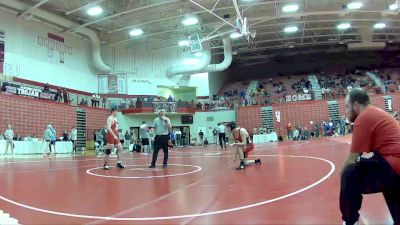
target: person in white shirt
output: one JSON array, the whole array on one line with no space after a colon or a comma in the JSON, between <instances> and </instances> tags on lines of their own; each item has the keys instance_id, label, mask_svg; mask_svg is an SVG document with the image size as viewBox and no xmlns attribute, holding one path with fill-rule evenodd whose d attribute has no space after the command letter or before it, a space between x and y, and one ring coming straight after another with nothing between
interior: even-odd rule
<instances>
[{"instance_id":1,"label":"person in white shirt","mask_svg":"<svg viewBox=\"0 0 400 225\"><path fill-rule=\"evenodd\" d=\"M96 95L94 92L91 99L92 107L95 107L96 105Z\"/></svg>"},{"instance_id":2,"label":"person in white shirt","mask_svg":"<svg viewBox=\"0 0 400 225\"><path fill-rule=\"evenodd\" d=\"M70 139L73 144L73 150L74 154L76 152L76 148L77 134L77 129L74 127L72 127L70 134Z\"/></svg>"},{"instance_id":3,"label":"person in white shirt","mask_svg":"<svg viewBox=\"0 0 400 225\"><path fill-rule=\"evenodd\" d=\"M150 146L149 148L150 142L150 134L149 132L150 130L145 120L144 122L143 120L142 124L139 129L139 133L141 141L142 147L142 148L141 152L145 154L150 154Z\"/></svg>"},{"instance_id":4,"label":"person in white shirt","mask_svg":"<svg viewBox=\"0 0 400 225\"><path fill-rule=\"evenodd\" d=\"M154 119L153 125L156 136L155 137L154 144L154 148L152 160L151 164L149 168L155 168L156 166L157 157L160 149L162 148L164 153L163 168L166 168L168 163L168 149L169 131L172 127L171 123L169 118L165 116L165 110L163 109L159 111L159 115L158 117Z\"/></svg>"},{"instance_id":5,"label":"person in white shirt","mask_svg":"<svg viewBox=\"0 0 400 225\"><path fill-rule=\"evenodd\" d=\"M293 132L293 140L299 140L299 130L297 129L296 128Z\"/></svg>"},{"instance_id":6,"label":"person in white shirt","mask_svg":"<svg viewBox=\"0 0 400 225\"><path fill-rule=\"evenodd\" d=\"M99 94L96 94L95 97L95 106L97 107L101 107L99 105L101 98Z\"/></svg>"},{"instance_id":7,"label":"person in white shirt","mask_svg":"<svg viewBox=\"0 0 400 225\"><path fill-rule=\"evenodd\" d=\"M4 134L4 137L6 141L6 148L5 155L7 155L8 149L10 145L11 147L11 153L13 156L14 151L14 147L15 147L13 140L14 136L14 133L12 129L12 125L10 124L8 124L8 127Z\"/></svg>"},{"instance_id":8,"label":"person in white shirt","mask_svg":"<svg viewBox=\"0 0 400 225\"><path fill-rule=\"evenodd\" d=\"M182 146L182 142L181 141L182 137L182 133L180 129L177 129L175 133L176 145L177 147Z\"/></svg>"},{"instance_id":9,"label":"person in white shirt","mask_svg":"<svg viewBox=\"0 0 400 225\"><path fill-rule=\"evenodd\" d=\"M222 150L224 146L225 150L226 148L226 130L225 126L221 123L218 123L219 140L220 146Z\"/></svg>"}]
</instances>

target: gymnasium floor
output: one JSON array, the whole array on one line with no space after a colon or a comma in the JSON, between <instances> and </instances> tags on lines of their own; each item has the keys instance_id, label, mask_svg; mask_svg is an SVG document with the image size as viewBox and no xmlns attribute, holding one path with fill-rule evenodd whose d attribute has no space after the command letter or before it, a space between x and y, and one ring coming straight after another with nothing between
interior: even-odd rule
<instances>
[{"instance_id":1,"label":"gymnasium floor","mask_svg":"<svg viewBox=\"0 0 400 225\"><path fill-rule=\"evenodd\" d=\"M351 136L337 138L326 138L304 142L287 142L258 145L250 158L260 157L263 165L252 165L241 171L234 170L238 163L233 164L231 151L219 151L215 145L197 148L171 149L168 169L163 169L159 166L154 170L147 169L151 156L128 153L123 154L124 162L128 168L121 170L112 167L110 171L102 171L102 159L94 156L74 157L58 157L54 159L3 159L0 165L0 208L9 213L22 224L193 224L342 224L338 207L339 177L338 172L347 154ZM360 224L391 224L392 222L382 196L376 194L365 196ZM162 153L160 153L158 163L162 163Z\"/></svg>"}]
</instances>

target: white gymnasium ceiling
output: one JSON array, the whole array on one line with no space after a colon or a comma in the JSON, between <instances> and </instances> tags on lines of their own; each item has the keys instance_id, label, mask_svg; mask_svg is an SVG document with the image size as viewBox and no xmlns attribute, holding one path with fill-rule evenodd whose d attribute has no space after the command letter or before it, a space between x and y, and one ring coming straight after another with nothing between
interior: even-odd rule
<instances>
[{"instance_id":1,"label":"white gymnasium ceiling","mask_svg":"<svg viewBox=\"0 0 400 225\"><path fill-rule=\"evenodd\" d=\"M387 8L396 0L354 0L363 4L362 8L355 10L347 10L346 5L354 1L340 0L237 0L240 9L244 11L243 16L247 17L251 32L256 31L255 38L250 38L249 42L243 39L233 40L233 46L236 53L234 57L236 62L246 64L261 63L273 55L286 54L291 52L334 51L349 43L357 48L377 47L388 41L395 42L399 40L400 28L400 17L398 11L391 11ZM24 11L20 11L21 18L30 19L36 19L29 13L38 8L60 15L82 25L75 27L62 27L64 32L73 32L81 27L85 27L97 31L102 43L110 45L122 44L130 48L137 46L145 46L150 49L179 48L178 42L193 33L198 33L203 37L211 37L212 54L223 54L222 34L229 34L235 28L227 23L235 24L237 14L235 10L233 0L14 0L23 2L33 6ZM183 17L193 15L199 19L199 24L188 27L182 26ZM300 7L296 13L282 13L282 7L296 2ZM86 11L93 6L100 6L104 11L100 16L89 16ZM128 32L138 27L145 33L138 37L131 37ZM283 31L286 26L297 26L298 31L288 35ZM344 30L338 30L337 25L344 22L350 23L351 28ZM375 23L386 23L386 28L377 30L373 28Z\"/></svg>"}]
</instances>

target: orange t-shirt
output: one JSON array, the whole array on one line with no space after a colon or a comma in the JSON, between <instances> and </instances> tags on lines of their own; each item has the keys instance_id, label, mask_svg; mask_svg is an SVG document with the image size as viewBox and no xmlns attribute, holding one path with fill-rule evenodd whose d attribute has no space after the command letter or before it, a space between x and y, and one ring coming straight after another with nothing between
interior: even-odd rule
<instances>
[{"instance_id":1,"label":"orange t-shirt","mask_svg":"<svg viewBox=\"0 0 400 225\"><path fill-rule=\"evenodd\" d=\"M354 123L352 142L350 151L354 153L371 152L378 152L392 167L396 173L400 175L400 127L398 122L390 115L386 112L374 106L367 106L365 110L357 117Z\"/></svg>"}]
</instances>

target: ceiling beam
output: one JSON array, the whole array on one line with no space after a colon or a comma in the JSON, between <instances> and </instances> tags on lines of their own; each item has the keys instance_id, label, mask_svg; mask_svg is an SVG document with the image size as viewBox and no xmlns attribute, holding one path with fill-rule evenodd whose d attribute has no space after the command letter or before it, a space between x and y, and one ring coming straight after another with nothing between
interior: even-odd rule
<instances>
[{"instance_id":1,"label":"ceiling beam","mask_svg":"<svg viewBox=\"0 0 400 225\"><path fill-rule=\"evenodd\" d=\"M343 12L341 11L330 11L325 13L317 12L311 12L300 14L296 14L299 16L306 16L309 18L311 18L307 16L318 15L322 15L320 16L326 15L339 14ZM181 30L186 28L177 28L175 29L171 29L151 34L142 37L147 37L154 36ZM322 20L304 21L308 24L313 23L336 22L343 19L337 18L339 19ZM251 27L254 29L264 27L282 26L288 23L272 23L274 24L260 25ZM204 40L214 39L227 34L234 31L233 29L228 31L224 31L218 34L212 36ZM270 18L272 17L265 16L263 17L259 17L249 18L249 21L265 21L266 18ZM347 19L346 21L352 22L363 21L377 21L377 19ZM133 40L132 38L122 40L118 41L108 44L113 45L121 43L128 41ZM369 13L376 12L374 13L382 12L384 11L363 11L361 12L357 11L357 13ZM214 23L203 24L203 26L205 26L215 24L222 24L219 22L212 22ZM400 20L386 20L384 21L393 22L400 22ZM296 21L291 24L303 23L305 22L303 21ZM260 24L262 23L258 23L256 24Z\"/></svg>"},{"instance_id":2,"label":"ceiling beam","mask_svg":"<svg viewBox=\"0 0 400 225\"><path fill-rule=\"evenodd\" d=\"M135 27L137 27L152 23L152 21L146 21L146 22L135 24L130 25L126 26L110 31L109 33L113 33L124 30L129 29ZM158 19L157 22L161 22L167 20L169 20L184 16L185 15L173 15L175 16L166 17ZM273 2L258 2L260 3L250 4L245 4L241 5L244 7L246 6L259 5L264 5L273 4ZM232 9L235 7L233 6L228 6L224 7L215 8L213 11L213 12L223 10ZM202 11L198 11L190 12L191 15L194 15L206 13L208 12L205 10L200 10Z\"/></svg>"},{"instance_id":3,"label":"ceiling beam","mask_svg":"<svg viewBox=\"0 0 400 225\"><path fill-rule=\"evenodd\" d=\"M66 12L65 15L69 15L76 12L81 10L87 7L89 7L103 2L106 0L97 0L97 1L90 3L74 9Z\"/></svg>"},{"instance_id":4,"label":"ceiling beam","mask_svg":"<svg viewBox=\"0 0 400 225\"><path fill-rule=\"evenodd\" d=\"M76 27L71 28L66 31L70 32L80 28L88 26L92 24L93 24L107 20L120 16L144 10L150 8L164 5L169 4L180 1L182 0L164 0L160 2L155 4L148 5L141 7L132 9L114 14L88 22Z\"/></svg>"},{"instance_id":5,"label":"ceiling beam","mask_svg":"<svg viewBox=\"0 0 400 225\"><path fill-rule=\"evenodd\" d=\"M26 10L20 14L19 13L18 18L22 18L23 16L28 14L34 10L38 8L49 1L50 0L41 0L41 1L37 3L33 6Z\"/></svg>"}]
</instances>

